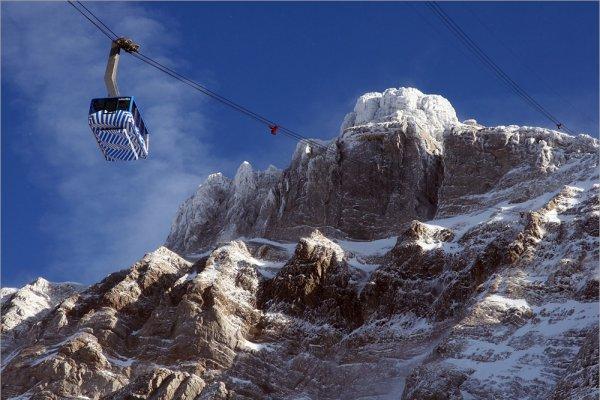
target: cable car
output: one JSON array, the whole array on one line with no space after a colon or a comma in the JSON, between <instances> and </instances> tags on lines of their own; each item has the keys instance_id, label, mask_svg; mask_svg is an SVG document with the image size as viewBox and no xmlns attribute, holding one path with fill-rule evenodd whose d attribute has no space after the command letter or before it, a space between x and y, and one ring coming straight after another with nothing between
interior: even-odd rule
<instances>
[{"instance_id":1,"label":"cable car","mask_svg":"<svg viewBox=\"0 0 600 400\"><path fill-rule=\"evenodd\" d=\"M117 84L117 75L120 50L122 49L130 53L138 52L140 46L128 38L118 38L112 42L104 79L109 97L92 99L88 115L88 122L93 134L104 157L107 161L115 161L120 160L127 161L147 158L149 149L149 134L133 96L129 97L120 96Z\"/></svg>"},{"instance_id":2,"label":"cable car","mask_svg":"<svg viewBox=\"0 0 600 400\"><path fill-rule=\"evenodd\" d=\"M107 161L113 161L120 160L127 161L147 158L149 149L149 135L134 97L110 97L93 99L90 105L88 121L89 125L101 151Z\"/></svg>"}]
</instances>

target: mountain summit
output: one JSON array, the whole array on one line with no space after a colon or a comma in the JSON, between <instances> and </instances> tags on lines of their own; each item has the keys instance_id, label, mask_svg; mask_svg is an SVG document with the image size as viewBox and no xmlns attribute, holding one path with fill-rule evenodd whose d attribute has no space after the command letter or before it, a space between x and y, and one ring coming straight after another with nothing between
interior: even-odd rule
<instances>
[{"instance_id":1,"label":"mountain summit","mask_svg":"<svg viewBox=\"0 0 600 400\"><path fill-rule=\"evenodd\" d=\"M389 88L382 93L376 92L367 93L359 97L353 111L347 114L341 128L342 133L349 128L364 125L370 125L378 123L409 121L440 138L444 130L459 123L454 109L448 100L438 95L426 95L414 88Z\"/></svg>"},{"instance_id":2,"label":"mountain summit","mask_svg":"<svg viewBox=\"0 0 600 400\"><path fill-rule=\"evenodd\" d=\"M362 95L343 121L338 136L314 149L300 142L287 169L258 171L244 161L233 179L214 173L179 208L164 246L86 289L69 287L60 290L41 281L19 291L3 290L2 398L223 399L598 399L598 300L599 214L598 140L586 135L572 136L548 129L514 126L486 127L471 119L460 123L450 102L440 96L424 94L410 87ZM34 306L22 323L18 316L29 296Z\"/></svg>"}]
</instances>

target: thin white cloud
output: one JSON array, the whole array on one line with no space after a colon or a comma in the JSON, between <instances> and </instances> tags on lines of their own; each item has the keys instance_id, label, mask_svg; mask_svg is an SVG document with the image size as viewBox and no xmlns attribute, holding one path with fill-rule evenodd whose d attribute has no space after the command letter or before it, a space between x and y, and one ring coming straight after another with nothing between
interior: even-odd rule
<instances>
[{"instance_id":1,"label":"thin white cloud","mask_svg":"<svg viewBox=\"0 0 600 400\"><path fill-rule=\"evenodd\" d=\"M221 161L211 158L209 149L201 143L206 132L202 106L205 100L178 82L127 55L121 57L119 84L122 94L132 94L137 97L145 120L151 131L151 156L149 160L131 163L107 163L102 159L87 125L87 110L91 98L104 96L103 74L109 47L109 41L65 3L4 3L3 8L3 66L4 80L15 87L30 107L30 119L22 122L36 138L10 138L11 134L21 134L25 131L3 132L4 144L25 142L31 146L21 154L31 163L30 178L53 195L58 194L62 204L51 204L40 226L56 251L47 272L52 279L65 279L92 282L102 277L108 272L123 268L163 242L178 204L193 191L206 173L223 166ZM107 21L118 21L113 30L132 36L154 55L169 55L178 42L177 33L169 30L139 5L130 4L91 3L91 7Z\"/></svg>"}]
</instances>

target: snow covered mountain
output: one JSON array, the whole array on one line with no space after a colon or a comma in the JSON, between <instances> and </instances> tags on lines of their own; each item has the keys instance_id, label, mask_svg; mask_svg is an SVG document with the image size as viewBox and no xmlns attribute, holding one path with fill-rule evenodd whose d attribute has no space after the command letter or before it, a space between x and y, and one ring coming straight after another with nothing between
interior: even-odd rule
<instances>
[{"instance_id":1,"label":"snow covered mountain","mask_svg":"<svg viewBox=\"0 0 600 400\"><path fill-rule=\"evenodd\" d=\"M34 323L5 322L4 291L2 329L19 329L19 340L3 342L2 398L96 398L218 399L241 398L301 399L598 399L598 308L599 206L598 141L586 135L572 136L541 128L512 126L486 127L471 119L460 123L449 101L439 96L427 95L409 87L362 95L343 121L339 135L322 149L299 144L287 169L258 171L243 162L233 179L214 173L180 206L165 245L133 265L82 291L74 290L36 307Z\"/></svg>"}]
</instances>

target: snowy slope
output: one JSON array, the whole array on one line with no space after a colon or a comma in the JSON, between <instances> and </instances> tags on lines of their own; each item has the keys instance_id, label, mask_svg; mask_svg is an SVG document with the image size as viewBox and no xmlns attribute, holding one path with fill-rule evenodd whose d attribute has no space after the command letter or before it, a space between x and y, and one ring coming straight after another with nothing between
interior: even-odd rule
<instances>
[{"instance_id":1,"label":"snowy slope","mask_svg":"<svg viewBox=\"0 0 600 400\"><path fill-rule=\"evenodd\" d=\"M442 242L425 238L418 243L427 251L442 251L455 257L476 247L484 248L497 238L496 229L507 231L515 229L519 232L507 247L515 253L509 254L507 268L494 269L475 291L470 305L431 358L413 373L411 386L405 394L407 398L419 398L424 387L431 391L431 382L441 382L449 376L455 376L455 384L463 398L548 398L563 375L566 366L576 361L577 354L590 332L597 332L599 314L597 301L598 283L597 266L598 254L598 198L600 185L594 171L591 180L576 180L562 188L519 203L501 203L471 215L431 221L427 224L433 229L448 228L455 233L453 240ZM580 382L580 393L571 398L596 398L598 394L598 379L594 382ZM570 398L566 392L562 398Z\"/></svg>"},{"instance_id":2,"label":"snowy slope","mask_svg":"<svg viewBox=\"0 0 600 400\"><path fill-rule=\"evenodd\" d=\"M40 277L31 283L19 289L7 288L2 288L2 304L1 331L3 336L2 347L3 349L10 344L14 337L17 336L48 313L54 307L66 298L84 289L84 286L76 283L52 283Z\"/></svg>"},{"instance_id":3,"label":"snowy slope","mask_svg":"<svg viewBox=\"0 0 600 400\"><path fill-rule=\"evenodd\" d=\"M72 294L84 289L84 286L76 283L56 283L50 282L41 277L19 289L7 288L3 288L2 299L3 306L2 321L3 332L12 329L26 319L36 317L39 313L57 305L61 301Z\"/></svg>"},{"instance_id":4,"label":"snowy slope","mask_svg":"<svg viewBox=\"0 0 600 400\"><path fill-rule=\"evenodd\" d=\"M18 289L16 288L5 287L0 289L0 300L1 304L4 304L9 298L10 300L11 295L15 293Z\"/></svg>"}]
</instances>

